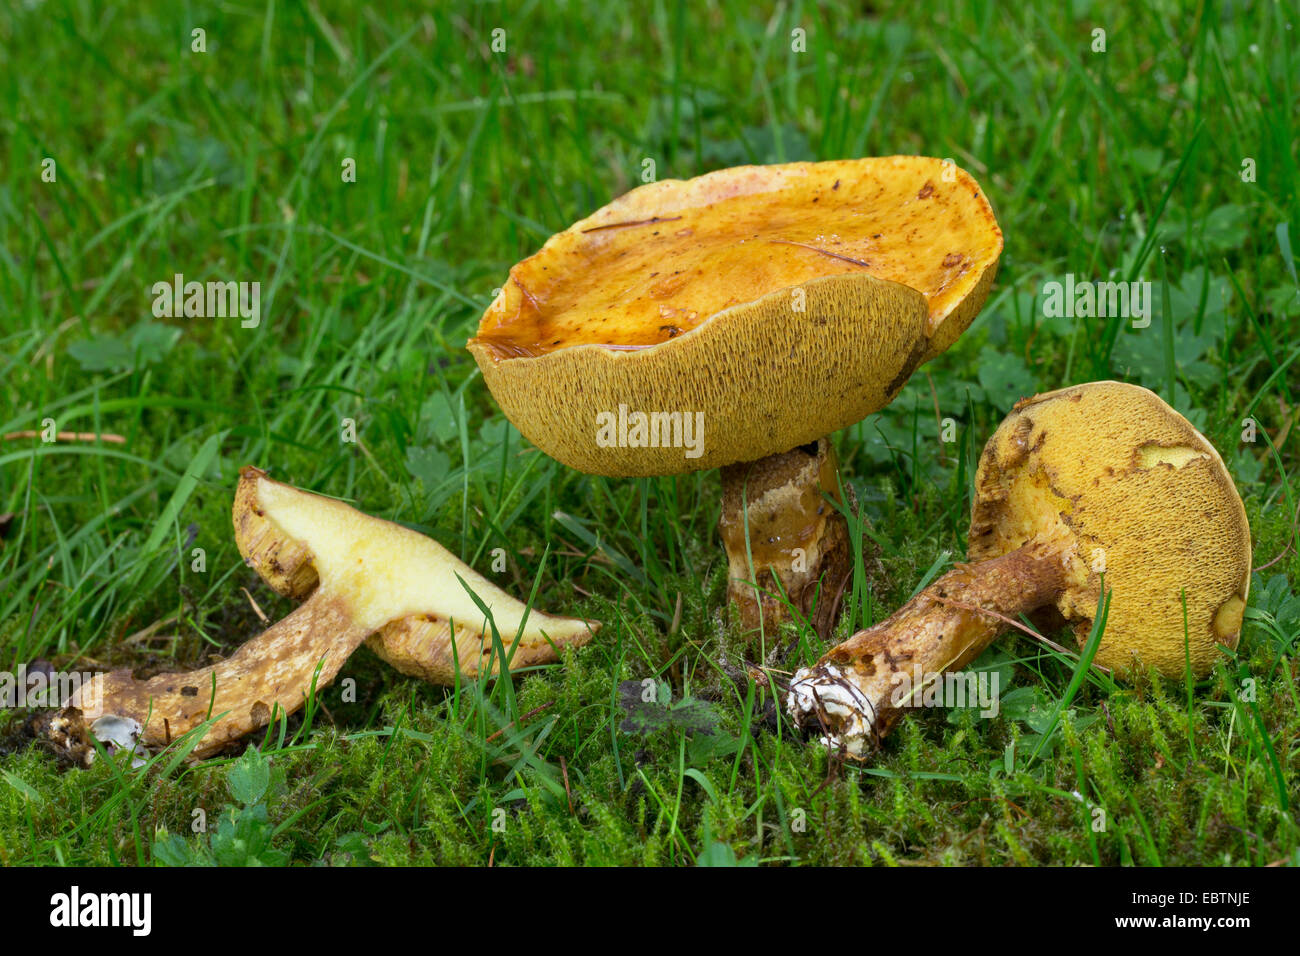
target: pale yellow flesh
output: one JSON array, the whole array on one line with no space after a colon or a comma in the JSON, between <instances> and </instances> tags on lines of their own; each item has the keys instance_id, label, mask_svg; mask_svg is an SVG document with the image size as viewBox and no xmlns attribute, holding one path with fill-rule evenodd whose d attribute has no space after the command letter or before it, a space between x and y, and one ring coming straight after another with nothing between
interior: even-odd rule
<instances>
[{"instance_id":1,"label":"pale yellow flesh","mask_svg":"<svg viewBox=\"0 0 1300 956\"><path fill-rule=\"evenodd\" d=\"M456 627L491 633L485 616L457 577L463 581L490 610L501 638L509 644L527 615L527 626L520 640L526 644L545 642L547 635L555 642L589 631L586 621L551 616L532 610L473 570L436 541L400 525L369 516L338 501L303 491L281 483L261 478L256 499L269 517L284 533L311 552L322 590L344 599L350 605L354 622L370 633L393 621L416 615L433 616L451 621Z\"/></svg>"},{"instance_id":2,"label":"pale yellow flesh","mask_svg":"<svg viewBox=\"0 0 1300 956\"><path fill-rule=\"evenodd\" d=\"M320 582L303 605L220 663L185 673L164 674L138 681L128 669L100 675L71 703L89 717L109 715L131 718L141 725L140 742L149 747L165 747L209 720L214 720L190 755L195 758L208 756L237 739L265 726L273 716L294 713L313 691L329 686L346 660L367 636L388 637L388 652L378 651L401 671L445 683L458 672L468 677L495 672L500 663L492 657L488 618L465 589L468 585L487 607L515 668L555 660L555 648L585 644L599 624L534 612L464 564L435 541L399 525L364 514L340 502L270 480L247 468L243 480L256 482L255 506L262 517L309 555ZM455 662L450 651L453 631L460 660ZM491 662L480 660L485 645Z\"/></svg>"}]
</instances>

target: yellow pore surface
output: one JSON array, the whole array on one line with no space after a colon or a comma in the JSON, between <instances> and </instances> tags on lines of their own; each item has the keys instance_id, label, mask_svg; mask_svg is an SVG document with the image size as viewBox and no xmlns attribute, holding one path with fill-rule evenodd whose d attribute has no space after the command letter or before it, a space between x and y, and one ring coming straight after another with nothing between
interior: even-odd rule
<instances>
[{"instance_id":1,"label":"yellow pore surface","mask_svg":"<svg viewBox=\"0 0 1300 956\"><path fill-rule=\"evenodd\" d=\"M1061 595L1056 606L1073 625L1080 641L1086 638L1097 609L1103 579L1112 596L1105 632L1096 663L1123 671L1133 665L1135 657L1174 678L1183 675L1185 667L1183 594L1186 598L1186 641L1194 673L1205 674L1219 655L1216 645L1236 647L1249 585L1252 543L1243 505L1216 449L1184 419L1151 391L1124 383L1100 382L1064 389L1020 402L988 443L977 476L978 499L972 519L969 552L974 561L1006 553L1037 535L1072 542L1070 561L1078 583Z\"/></svg>"}]
</instances>

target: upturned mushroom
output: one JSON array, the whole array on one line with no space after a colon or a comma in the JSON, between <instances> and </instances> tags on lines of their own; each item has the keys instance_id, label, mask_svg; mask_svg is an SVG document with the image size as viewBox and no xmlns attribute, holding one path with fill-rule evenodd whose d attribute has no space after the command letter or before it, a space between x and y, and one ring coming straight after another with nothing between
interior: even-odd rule
<instances>
[{"instance_id":1,"label":"upturned mushroom","mask_svg":"<svg viewBox=\"0 0 1300 956\"><path fill-rule=\"evenodd\" d=\"M1220 646L1236 648L1249 587L1252 545L1244 508L1219 453L1190 423L1149 390L1124 383L1100 381L1039 395L1019 402L986 445L978 470L968 545L969 561L937 579L888 619L858 633L823 656L815 666L797 671L786 704L797 724L822 730L825 741L858 755L890 730L923 684L970 662L1019 615L1054 607L1082 645L1090 634L1104 587L1110 598L1094 663L1124 675L1149 666L1168 677L1204 676L1221 656Z\"/></svg>"},{"instance_id":2,"label":"upturned mushroom","mask_svg":"<svg viewBox=\"0 0 1300 956\"><path fill-rule=\"evenodd\" d=\"M233 516L240 553L279 591L305 603L221 662L186 673L167 673L139 681L126 669L99 675L76 695L70 705L89 714L110 715L139 723L139 744L157 749L213 719L191 754L200 758L269 723L275 713L290 714L302 706L311 690L329 686L346 660L367 637L376 653L403 672L442 684L496 674L504 662L493 651L493 624L511 669L556 660L560 648L584 645L599 627L597 622L548 615L532 610L473 571L435 541L406 527L364 514L343 503L272 480L256 468L244 468L236 495ZM492 613L490 622L470 592Z\"/></svg>"},{"instance_id":3,"label":"upturned mushroom","mask_svg":"<svg viewBox=\"0 0 1300 956\"><path fill-rule=\"evenodd\" d=\"M851 563L845 521L829 500L841 504L835 456L826 437L891 402L916 367L947 349L976 316L992 284L1003 240L992 211L975 180L951 163L924 157L892 157L726 169L685 181L665 180L637 188L549 239L539 252L516 265L468 344L492 393L509 420L541 450L576 470L606 476L663 476L722 467L723 501L720 529L730 564L729 594L746 631L781 620L786 600L805 615L821 595L815 623L828 635Z\"/></svg>"}]
</instances>

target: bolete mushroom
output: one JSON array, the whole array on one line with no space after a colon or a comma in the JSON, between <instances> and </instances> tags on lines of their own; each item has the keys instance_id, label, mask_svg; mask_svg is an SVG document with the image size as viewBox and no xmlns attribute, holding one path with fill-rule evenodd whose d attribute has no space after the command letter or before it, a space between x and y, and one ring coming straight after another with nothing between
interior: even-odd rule
<instances>
[{"instance_id":1,"label":"bolete mushroom","mask_svg":"<svg viewBox=\"0 0 1300 956\"><path fill-rule=\"evenodd\" d=\"M890 617L833 648L813 667L796 672L786 703L797 724L823 728L825 740L859 756L869 741L883 737L900 716L921 683L969 663L1019 615L1055 607L1082 645L1090 634L1104 587L1110 596L1095 663L1123 675L1148 666L1169 677L1206 674L1222 654L1218 646L1236 647L1248 593L1251 564L1250 534L1242 501L1216 449L1185 419L1148 389L1110 381L1080 385L1021 400L987 443L978 468L968 545L969 562L941 576Z\"/></svg>"},{"instance_id":2,"label":"bolete mushroom","mask_svg":"<svg viewBox=\"0 0 1300 956\"><path fill-rule=\"evenodd\" d=\"M725 169L685 181L665 180L635 189L549 239L539 252L516 265L468 346L508 420L545 453L582 472L610 476L663 476L722 467L723 497L721 532L730 562L730 595L746 628L781 617L781 591L804 614L817 596L834 604L850 569L845 521L826 498L838 499L837 465L825 437L889 403L917 366L945 350L975 318L991 287L1003 241L992 211L975 180L951 163L926 157L891 157ZM826 634L836 615L822 608L817 620Z\"/></svg>"},{"instance_id":3,"label":"bolete mushroom","mask_svg":"<svg viewBox=\"0 0 1300 956\"><path fill-rule=\"evenodd\" d=\"M306 601L224 661L186 673L167 673L139 681L126 669L103 674L81 688L70 704L83 711L132 719L140 725L139 742L150 749L163 746L215 717L191 756L209 756L230 742L268 724L276 710L287 715L302 706L311 690L330 685L348 656L369 636L376 652L403 672L437 683L488 676L501 668L487 618L469 590L489 609L511 669L556 660L559 648L585 645L600 624L535 612L473 571L434 540L398 524L364 514L343 503L272 480L256 468L244 468L232 511L240 553L280 592Z\"/></svg>"}]
</instances>

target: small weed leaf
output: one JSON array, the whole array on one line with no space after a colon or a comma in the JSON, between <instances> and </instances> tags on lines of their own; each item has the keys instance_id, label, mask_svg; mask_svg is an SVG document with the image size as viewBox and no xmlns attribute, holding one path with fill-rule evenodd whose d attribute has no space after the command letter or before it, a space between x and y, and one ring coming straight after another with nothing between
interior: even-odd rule
<instances>
[{"instance_id":1,"label":"small weed leaf","mask_svg":"<svg viewBox=\"0 0 1300 956\"><path fill-rule=\"evenodd\" d=\"M1041 734L1046 731L1052 720L1052 707L1040 687L1020 687L1007 692L1001 699L1001 712L1007 719L1020 721L1037 733Z\"/></svg>"},{"instance_id":2,"label":"small weed leaf","mask_svg":"<svg viewBox=\"0 0 1300 956\"><path fill-rule=\"evenodd\" d=\"M758 861L754 855L738 859L730 846L724 843L715 841L699 854L696 864L699 867L757 867Z\"/></svg>"},{"instance_id":3,"label":"small weed leaf","mask_svg":"<svg viewBox=\"0 0 1300 956\"><path fill-rule=\"evenodd\" d=\"M1300 597L1292 591L1285 575L1276 574L1263 583L1260 576L1256 574L1251 606L1245 610L1246 620L1250 622L1252 631L1262 631L1275 646L1279 654L1289 653L1300 637Z\"/></svg>"},{"instance_id":4,"label":"small weed leaf","mask_svg":"<svg viewBox=\"0 0 1300 956\"><path fill-rule=\"evenodd\" d=\"M152 847L155 864L169 866L284 866L290 861L287 853L272 846L275 831L263 799L270 787L271 773L269 762L256 748L249 748L227 771L227 789L242 806L227 805L222 812L216 828L205 840L202 836L191 842L161 829Z\"/></svg>"},{"instance_id":5,"label":"small weed leaf","mask_svg":"<svg viewBox=\"0 0 1300 956\"><path fill-rule=\"evenodd\" d=\"M619 684L620 704L626 715L619 728L626 734L648 734L665 729L674 729L694 734L714 734L719 718L712 704L687 696L674 703L670 702L671 691L666 683L659 682L653 695L647 695L643 680L629 680ZM646 696L653 698L647 702Z\"/></svg>"},{"instance_id":6,"label":"small weed leaf","mask_svg":"<svg viewBox=\"0 0 1300 956\"><path fill-rule=\"evenodd\" d=\"M270 780L270 770L269 763L256 748L250 747L239 760L230 767L227 777L227 786L233 798L244 806L250 806L261 801L267 790Z\"/></svg>"},{"instance_id":7,"label":"small weed leaf","mask_svg":"<svg viewBox=\"0 0 1300 956\"><path fill-rule=\"evenodd\" d=\"M343 866L375 867L379 865L378 861L371 855L370 846L365 834L355 831L338 836L335 842L336 851L331 858L332 865Z\"/></svg>"},{"instance_id":8,"label":"small weed leaf","mask_svg":"<svg viewBox=\"0 0 1300 956\"><path fill-rule=\"evenodd\" d=\"M451 465L450 458L445 452L433 447L412 446L407 448L405 465L408 472L430 490L438 488L445 480Z\"/></svg>"},{"instance_id":9,"label":"small weed leaf","mask_svg":"<svg viewBox=\"0 0 1300 956\"><path fill-rule=\"evenodd\" d=\"M142 322L120 335L106 333L87 340L72 343L67 347L68 354L77 361L83 371L124 371L156 364L165 358L181 336L181 329L154 322Z\"/></svg>"},{"instance_id":10,"label":"small weed leaf","mask_svg":"<svg viewBox=\"0 0 1300 956\"><path fill-rule=\"evenodd\" d=\"M991 346L986 346L981 353L978 375L980 385L987 399L994 407L1009 409L1021 398L1035 394L1038 390L1036 379L1021 357L1011 352Z\"/></svg>"}]
</instances>

